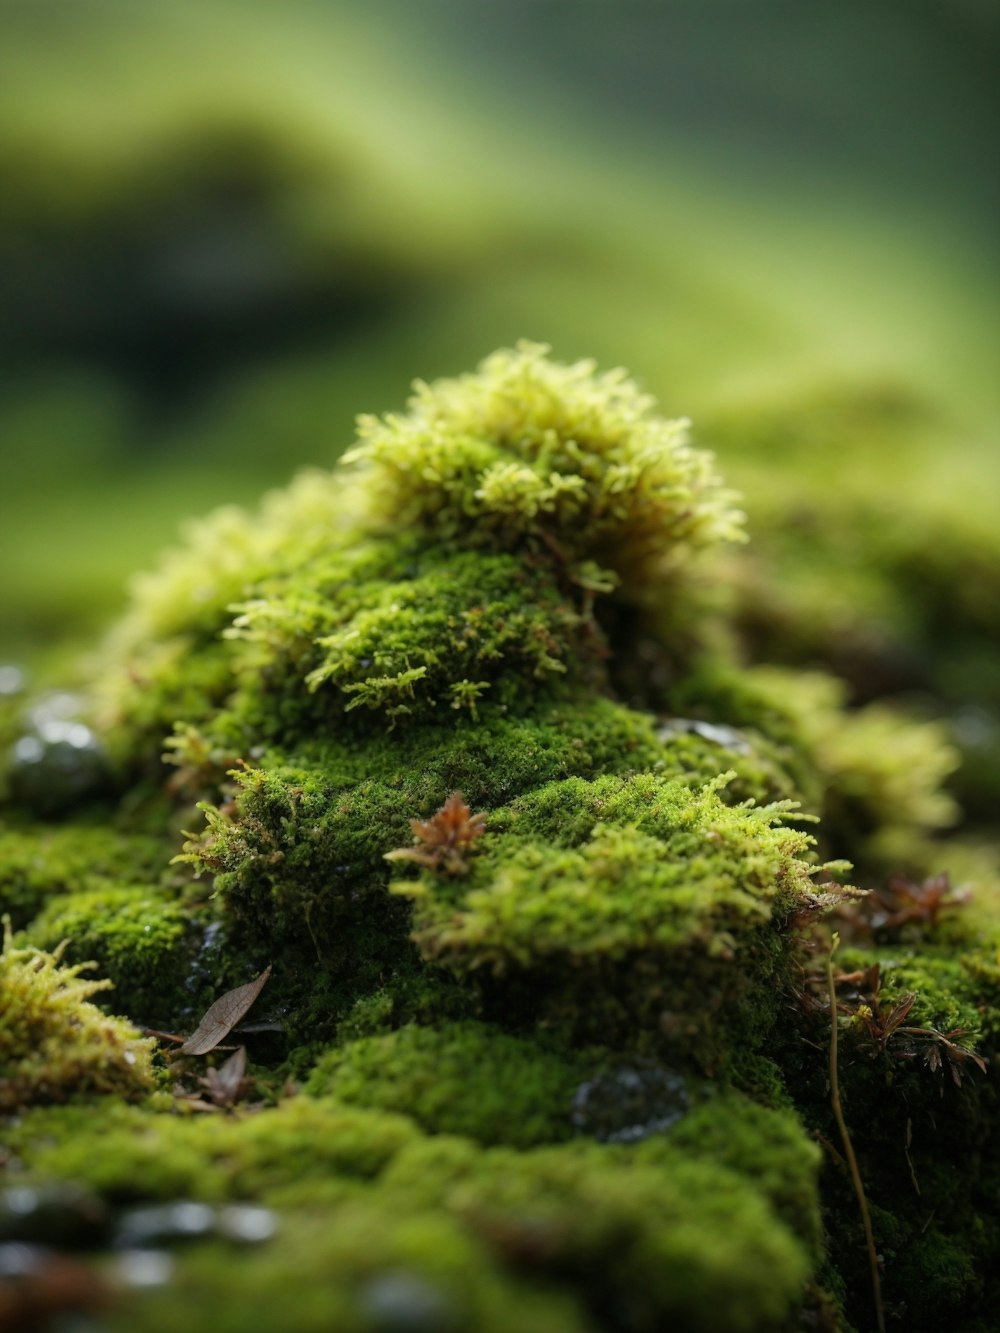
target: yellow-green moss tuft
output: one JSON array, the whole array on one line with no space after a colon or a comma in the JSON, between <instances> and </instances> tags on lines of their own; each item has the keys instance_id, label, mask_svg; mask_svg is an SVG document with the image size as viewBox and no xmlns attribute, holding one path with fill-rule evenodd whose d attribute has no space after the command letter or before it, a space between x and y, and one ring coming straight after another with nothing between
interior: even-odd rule
<instances>
[{"instance_id":1,"label":"yellow-green moss tuft","mask_svg":"<svg viewBox=\"0 0 1000 1333\"><path fill-rule=\"evenodd\" d=\"M35 1103L60 1102L79 1094L112 1094L127 1098L140 1097L151 1088L150 1041L140 1040L135 1030L121 1020L107 1016L89 1001L94 995L111 986L109 982L83 979L80 975L87 965L61 966L59 954L12 947L8 922L5 926L4 948L0 956L0 1111L13 1112Z\"/></svg>"}]
</instances>

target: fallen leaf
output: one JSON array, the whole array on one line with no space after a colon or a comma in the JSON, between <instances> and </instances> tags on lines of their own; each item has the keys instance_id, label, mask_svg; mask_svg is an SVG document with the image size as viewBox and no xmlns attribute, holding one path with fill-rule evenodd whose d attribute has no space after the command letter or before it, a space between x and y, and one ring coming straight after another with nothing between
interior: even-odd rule
<instances>
[{"instance_id":1,"label":"fallen leaf","mask_svg":"<svg viewBox=\"0 0 1000 1333\"><path fill-rule=\"evenodd\" d=\"M234 1106L253 1083L246 1078L246 1048L242 1045L218 1068L210 1067L199 1081L206 1090L212 1102L219 1106L225 1107Z\"/></svg>"},{"instance_id":2,"label":"fallen leaf","mask_svg":"<svg viewBox=\"0 0 1000 1333\"><path fill-rule=\"evenodd\" d=\"M185 1054L203 1055L214 1049L251 1008L271 974L270 964L259 976L249 983L228 992L215 1001L206 1012L196 1030L179 1049Z\"/></svg>"}]
</instances>

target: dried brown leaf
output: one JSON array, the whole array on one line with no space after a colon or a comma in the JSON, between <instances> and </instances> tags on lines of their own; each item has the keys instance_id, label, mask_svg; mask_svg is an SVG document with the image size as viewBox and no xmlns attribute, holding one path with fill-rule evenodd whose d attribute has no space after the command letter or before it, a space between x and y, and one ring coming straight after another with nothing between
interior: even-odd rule
<instances>
[{"instance_id":1,"label":"dried brown leaf","mask_svg":"<svg viewBox=\"0 0 1000 1333\"><path fill-rule=\"evenodd\" d=\"M202 1055L214 1050L251 1008L271 974L270 964L259 976L249 983L226 993L214 1002L206 1012L196 1030L184 1043L180 1049L183 1054Z\"/></svg>"},{"instance_id":2,"label":"dried brown leaf","mask_svg":"<svg viewBox=\"0 0 1000 1333\"><path fill-rule=\"evenodd\" d=\"M252 1084L252 1080L246 1079L246 1048L240 1045L219 1068L210 1067L199 1081L215 1104L221 1106L234 1106Z\"/></svg>"}]
</instances>

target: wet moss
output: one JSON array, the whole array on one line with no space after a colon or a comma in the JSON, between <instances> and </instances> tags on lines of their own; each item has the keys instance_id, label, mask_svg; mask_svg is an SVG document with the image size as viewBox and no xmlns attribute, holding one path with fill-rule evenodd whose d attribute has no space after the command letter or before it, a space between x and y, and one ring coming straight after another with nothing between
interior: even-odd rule
<instances>
[{"instance_id":1,"label":"wet moss","mask_svg":"<svg viewBox=\"0 0 1000 1333\"><path fill-rule=\"evenodd\" d=\"M552 1045L515 1037L481 1023L467 1022L430 1029L408 1025L390 1034L363 1039L335 1049L321 1059L305 1087L312 1094L333 1094L339 1101L409 1114L427 1131L465 1136L484 1144L509 1144L519 1147L571 1138L574 1132L571 1113L573 1096L590 1064L579 1056L569 1058Z\"/></svg>"},{"instance_id":2,"label":"wet moss","mask_svg":"<svg viewBox=\"0 0 1000 1333\"><path fill-rule=\"evenodd\" d=\"M76 820L68 824L0 824L0 913L8 913L16 930L26 924L43 909L62 895L79 890L94 890L162 871L165 839L132 832L107 822L91 823Z\"/></svg>"},{"instance_id":3,"label":"wet moss","mask_svg":"<svg viewBox=\"0 0 1000 1333\"><path fill-rule=\"evenodd\" d=\"M59 1102L84 1094L106 1094L128 1099L140 1097L151 1088L150 1054L152 1042L139 1040L138 1035L125 1021L104 1015L91 1001L92 997L109 986L109 982L85 979L80 975L85 965L63 966L59 955L28 948L13 948L7 921L0 961L0 1113L11 1113L36 1103Z\"/></svg>"},{"instance_id":4,"label":"wet moss","mask_svg":"<svg viewBox=\"0 0 1000 1333\"><path fill-rule=\"evenodd\" d=\"M923 1333L964 1308L970 1333L992 1297L988 1273L997 1235L996 1087L978 1065L1000 1042L999 882L989 848L944 841L956 808L943 787L956 759L943 728L897 703L858 702L831 674L740 662L746 624L723 615L735 575L719 548L741 534L740 517L705 456L622 375L559 365L530 343L488 359L474 375L417 388L406 415L364 421L346 469L304 476L250 514L228 509L205 521L136 588L131 609L108 641L88 717L109 751L124 797L106 826L11 827L0 879L30 941L96 958L120 988L113 1003L143 1021L195 1024L200 1006L272 966L255 1015L272 1044L252 1050L260 1101L197 1115L162 1093L149 1104L34 1108L10 1132L12 1160L33 1180L76 1178L110 1199L262 1199L282 1213L274 1244L232 1284L218 1242L193 1246L156 1302L130 1295L119 1318L151 1327L244 1328L300 1275L280 1309L288 1328L394 1329L403 1313L436 1329L542 1326L591 1333L654 1333L662 1327L779 1333L797 1320L871 1324L864 1245L853 1190L838 1162L828 1080L829 1011L816 981L829 909L850 937L837 959L848 977L879 963L886 1008L915 993L908 1024L952 1035L952 1056L934 1033L878 1042L856 1002L840 1017L842 1098L873 1210L890 1315ZM882 928L837 895L850 857L865 888L895 870L938 871L949 845L984 885L969 908ZM63 992L121 1037L55 957L14 952L23 977ZM925 1307L905 1304L921 1267L930 1273ZM80 1029L55 1034L54 1059L69 1059ZM65 1092L103 1087L81 1075Z\"/></svg>"},{"instance_id":5,"label":"wet moss","mask_svg":"<svg viewBox=\"0 0 1000 1333\"><path fill-rule=\"evenodd\" d=\"M112 1007L146 1026L169 1029L192 1000L185 986L200 938L192 920L192 910L177 899L149 885L121 885L67 894L53 901L32 923L25 937L37 948L52 949L67 940L63 956L69 961L90 959L114 987Z\"/></svg>"}]
</instances>

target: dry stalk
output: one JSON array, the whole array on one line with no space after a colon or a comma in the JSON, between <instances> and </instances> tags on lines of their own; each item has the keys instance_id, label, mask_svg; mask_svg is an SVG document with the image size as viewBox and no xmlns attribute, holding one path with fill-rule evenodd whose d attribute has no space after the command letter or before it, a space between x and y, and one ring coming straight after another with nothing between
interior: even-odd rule
<instances>
[{"instance_id":1,"label":"dry stalk","mask_svg":"<svg viewBox=\"0 0 1000 1333\"><path fill-rule=\"evenodd\" d=\"M878 1333L885 1333L885 1326L878 1258L865 1191L842 1107L839 1088L838 1055L838 1010L833 965L833 956L840 942L839 936L835 931L827 961L827 977L830 1001L831 1027L830 1050L830 1079L832 1107L838 1127L863 1222L868 1253Z\"/></svg>"}]
</instances>

